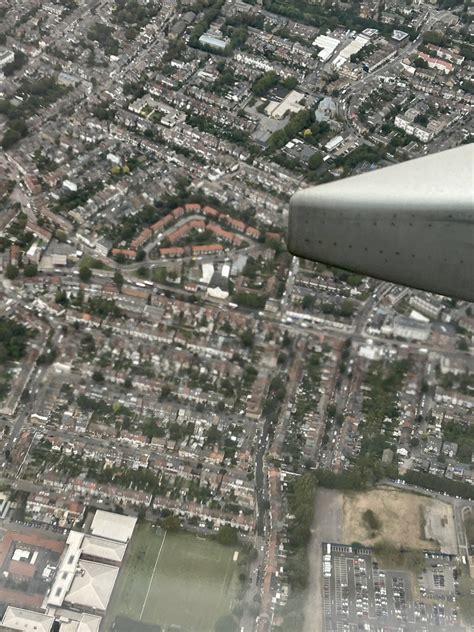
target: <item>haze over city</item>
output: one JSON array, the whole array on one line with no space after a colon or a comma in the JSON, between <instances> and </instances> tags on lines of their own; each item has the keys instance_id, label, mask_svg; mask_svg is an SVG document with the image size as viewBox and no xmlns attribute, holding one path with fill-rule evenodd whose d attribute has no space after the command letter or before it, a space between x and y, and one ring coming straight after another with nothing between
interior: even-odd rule
<instances>
[{"instance_id":1,"label":"haze over city","mask_svg":"<svg viewBox=\"0 0 474 632\"><path fill-rule=\"evenodd\" d=\"M290 197L301 189L339 180L471 143L473 84L472 7L462 0L327 2L295 0L0 0L0 559L0 630L75 632L457 632L474 630L474 306L468 302L405 287L290 255L286 244Z\"/></svg>"}]
</instances>

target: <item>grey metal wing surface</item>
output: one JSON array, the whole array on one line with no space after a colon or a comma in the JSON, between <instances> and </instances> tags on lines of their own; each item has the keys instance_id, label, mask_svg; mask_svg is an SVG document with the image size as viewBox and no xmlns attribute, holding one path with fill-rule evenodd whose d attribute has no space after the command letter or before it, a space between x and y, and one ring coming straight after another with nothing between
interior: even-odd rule
<instances>
[{"instance_id":1,"label":"grey metal wing surface","mask_svg":"<svg viewBox=\"0 0 474 632\"><path fill-rule=\"evenodd\" d=\"M407 286L474 302L474 143L342 180L298 191L291 199L289 220L288 249L294 255Z\"/></svg>"}]
</instances>

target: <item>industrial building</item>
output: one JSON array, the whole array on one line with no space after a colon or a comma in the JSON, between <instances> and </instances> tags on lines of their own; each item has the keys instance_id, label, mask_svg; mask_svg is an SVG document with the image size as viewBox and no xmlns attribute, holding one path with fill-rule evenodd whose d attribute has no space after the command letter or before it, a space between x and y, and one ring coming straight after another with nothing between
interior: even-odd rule
<instances>
[{"instance_id":1,"label":"industrial building","mask_svg":"<svg viewBox=\"0 0 474 632\"><path fill-rule=\"evenodd\" d=\"M357 35L355 39L346 46L341 51L333 62L333 65L337 68L339 68L352 58L350 56L357 54L369 41L369 39L363 35Z\"/></svg>"},{"instance_id":2,"label":"industrial building","mask_svg":"<svg viewBox=\"0 0 474 632\"><path fill-rule=\"evenodd\" d=\"M325 35L320 35L313 41L313 45L321 49L318 56L321 61L326 62L333 54L340 42L338 39Z\"/></svg>"}]
</instances>

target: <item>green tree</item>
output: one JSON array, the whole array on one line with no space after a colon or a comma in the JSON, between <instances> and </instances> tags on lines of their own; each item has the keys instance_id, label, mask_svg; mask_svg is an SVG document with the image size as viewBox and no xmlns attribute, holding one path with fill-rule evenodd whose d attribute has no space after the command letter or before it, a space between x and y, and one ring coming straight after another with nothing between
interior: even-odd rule
<instances>
[{"instance_id":1,"label":"green tree","mask_svg":"<svg viewBox=\"0 0 474 632\"><path fill-rule=\"evenodd\" d=\"M103 373L99 371L94 371L92 377L93 380L98 383L103 383L105 380Z\"/></svg>"},{"instance_id":2,"label":"green tree","mask_svg":"<svg viewBox=\"0 0 474 632\"><path fill-rule=\"evenodd\" d=\"M173 515L168 516L162 520L161 524L162 528L168 531L178 531L181 525L178 517Z\"/></svg>"},{"instance_id":3,"label":"green tree","mask_svg":"<svg viewBox=\"0 0 474 632\"><path fill-rule=\"evenodd\" d=\"M283 80L283 85L287 88L291 90L295 89L297 87L298 83L297 79L295 77L291 76Z\"/></svg>"},{"instance_id":4,"label":"green tree","mask_svg":"<svg viewBox=\"0 0 474 632\"><path fill-rule=\"evenodd\" d=\"M364 524L368 530L378 532L381 528L382 524L380 520L376 515L371 509L367 509L362 516Z\"/></svg>"},{"instance_id":5,"label":"green tree","mask_svg":"<svg viewBox=\"0 0 474 632\"><path fill-rule=\"evenodd\" d=\"M264 95L274 86L278 83L278 75L273 71L269 71L264 74L257 79L254 83L251 89L253 95L260 97Z\"/></svg>"},{"instance_id":6,"label":"green tree","mask_svg":"<svg viewBox=\"0 0 474 632\"><path fill-rule=\"evenodd\" d=\"M352 316L354 311L354 306L351 300L344 300L342 304L340 310L340 315L344 317L348 317Z\"/></svg>"},{"instance_id":7,"label":"green tree","mask_svg":"<svg viewBox=\"0 0 474 632\"><path fill-rule=\"evenodd\" d=\"M25 265L24 270L24 275L27 277L34 277L37 273L37 265L33 263L29 263Z\"/></svg>"},{"instance_id":8,"label":"green tree","mask_svg":"<svg viewBox=\"0 0 474 632\"><path fill-rule=\"evenodd\" d=\"M137 251L135 258L136 261L139 262L144 260L146 256L146 253L144 249L143 248L139 248Z\"/></svg>"},{"instance_id":9,"label":"green tree","mask_svg":"<svg viewBox=\"0 0 474 632\"><path fill-rule=\"evenodd\" d=\"M236 546L238 543L238 532L235 528L225 525L220 527L219 531L216 537L217 541L221 544L228 546Z\"/></svg>"},{"instance_id":10,"label":"green tree","mask_svg":"<svg viewBox=\"0 0 474 632\"><path fill-rule=\"evenodd\" d=\"M335 403L332 403L328 405L327 409L327 413L328 417L332 418L335 417L337 410L337 408Z\"/></svg>"},{"instance_id":11,"label":"green tree","mask_svg":"<svg viewBox=\"0 0 474 632\"><path fill-rule=\"evenodd\" d=\"M314 153L310 158L308 162L308 166L311 170L315 170L319 168L322 165L323 161L322 155L318 153Z\"/></svg>"},{"instance_id":12,"label":"green tree","mask_svg":"<svg viewBox=\"0 0 474 632\"><path fill-rule=\"evenodd\" d=\"M2 147L5 151L10 148L20 140L22 136L16 129L8 128L5 133L2 139Z\"/></svg>"},{"instance_id":13,"label":"green tree","mask_svg":"<svg viewBox=\"0 0 474 632\"><path fill-rule=\"evenodd\" d=\"M469 351L469 345L467 341L463 338L458 341L458 349L462 351Z\"/></svg>"},{"instance_id":14,"label":"green tree","mask_svg":"<svg viewBox=\"0 0 474 632\"><path fill-rule=\"evenodd\" d=\"M124 278L122 272L121 274L120 270L116 269L114 273L113 280L120 290L124 282Z\"/></svg>"},{"instance_id":15,"label":"green tree","mask_svg":"<svg viewBox=\"0 0 474 632\"><path fill-rule=\"evenodd\" d=\"M86 265L82 265L80 268L79 273L80 280L84 282L89 282L92 276L92 272L90 268Z\"/></svg>"},{"instance_id":16,"label":"green tree","mask_svg":"<svg viewBox=\"0 0 474 632\"><path fill-rule=\"evenodd\" d=\"M38 357L37 362L38 365L47 364L49 364L48 365L53 363L57 356L57 351L55 347L51 347L49 350L43 353Z\"/></svg>"},{"instance_id":17,"label":"green tree","mask_svg":"<svg viewBox=\"0 0 474 632\"><path fill-rule=\"evenodd\" d=\"M435 44L433 45L439 46L444 42L445 38L444 34L440 32L436 31L426 31L423 35L423 41L426 43Z\"/></svg>"},{"instance_id":18,"label":"green tree","mask_svg":"<svg viewBox=\"0 0 474 632\"><path fill-rule=\"evenodd\" d=\"M285 129L281 129L275 131L269 139L268 146L272 149L277 149L283 147L287 143L289 139Z\"/></svg>"},{"instance_id":19,"label":"green tree","mask_svg":"<svg viewBox=\"0 0 474 632\"><path fill-rule=\"evenodd\" d=\"M262 309L265 307L267 296L262 294L259 295L251 293L243 292L238 292L233 297L234 301L240 306L249 307L255 309Z\"/></svg>"},{"instance_id":20,"label":"green tree","mask_svg":"<svg viewBox=\"0 0 474 632\"><path fill-rule=\"evenodd\" d=\"M93 297L88 300L87 306L87 311L92 314L99 316L101 318L105 318L109 315L112 315L114 317L120 317L122 314L122 310L116 305L115 301L106 299L101 297Z\"/></svg>"},{"instance_id":21,"label":"green tree","mask_svg":"<svg viewBox=\"0 0 474 632\"><path fill-rule=\"evenodd\" d=\"M424 127L426 127L428 124L429 120L427 115L425 114L419 114L415 117L414 122L419 124Z\"/></svg>"},{"instance_id":22,"label":"green tree","mask_svg":"<svg viewBox=\"0 0 474 632\"><path fill-rule=\"evenodd\" d=\"M205 445L213 445L219 442L221 438L222 434L217 425L211 424L206 432Z\"/></svg>"},{"instance_id":23,"label":"green tree","mask_svg":"<svg viewBox=\"0 0 474 632\"><path fill-rule=\"evenodd\" d=\"M254 336L253 332L249 329L247 329L241 334L240 338L243 346L246 347L250 348L253 346L254 342Z\"/></svg>"},{"instance_id":24,"label":"green tree","mask_svg":"<svg viewBox=\"0 0 474 632\"><path fill-rule=\"evenodd\" d=\"M16 279L18 277L19 271L18 267L16 265L9 263L6 267L5 275L7 279L12 280Z\"/></svg>"},{"instance_id":25,"label":"green tree","mask_svg":"<svg viewBox=\"0 0 474 632\"><path fill-rule=\"evenodd\" d=\"M414 61L413 64L415 67L420 68L427 69L428 67L428 62L422 58L421 57L417 57Z\"/></svg>"},{"instance_id":26,"label":"green tree","mask_svg":"<svg viewBox=\"0 0 474 632\"><path fill-rule=\"evenodd\" d=\"M29 333L27 329L23 325L5 317L0 317L0 365L9 360L18 360L24 355L26 348L26 343Z\"/></svg>"},{"instance_id":27,"label":"green tree","mask_svg":"<svg viewBox=\"0 0 474 632\"><path fill-rule=\"evenodd\" d=\"M183 428L179 423L175 422L171 422L168 427L169 435L170 439L173 441L179 441L183 438L184 434L184 432Z\"/></svg>"},{"instance_id":28,"label":"green tree","mask_svg":"<svg viewBox=\"0 0 474 632\"><path fill-rule=\"evenodd\" d=\"M161 389L161 398L164 399L168 398L171 395L172 391L171 387L168 384L164 384Z\"/></svg>"}]
</instances>

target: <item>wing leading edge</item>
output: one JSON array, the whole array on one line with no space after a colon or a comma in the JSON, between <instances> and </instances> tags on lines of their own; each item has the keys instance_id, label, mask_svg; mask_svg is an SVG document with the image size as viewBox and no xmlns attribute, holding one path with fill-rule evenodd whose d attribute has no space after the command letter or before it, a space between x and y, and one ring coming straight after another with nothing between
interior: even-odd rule
<instances>
[{"instance_id":1,"label":"wing leading edge","mask_svg":"<svg viewBox=\"0 0 474 632\"><path fill-rule=\"evenodd\" d=\"M299 191L291 198L288 237L288 249L292 254L396 283L474 302L474 198L473 193L474 171L474 143L361 175Z\"/></svg>"}]
</instances>

